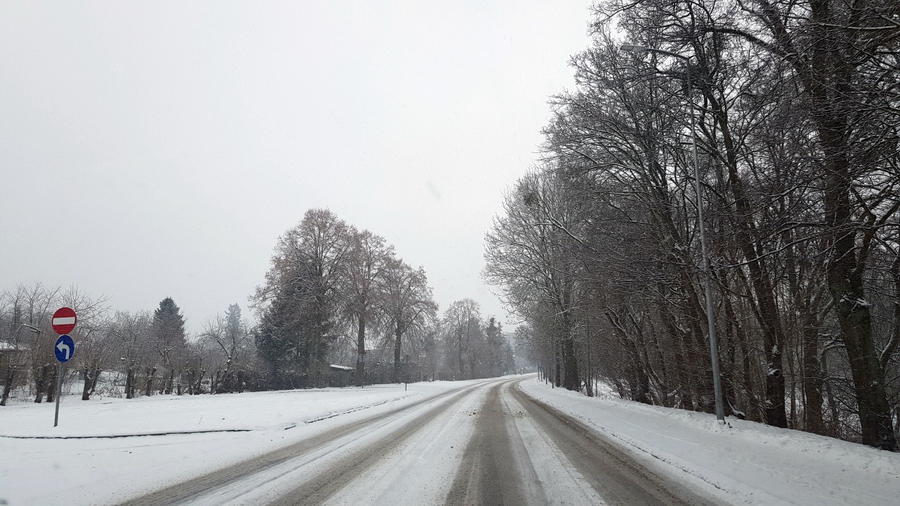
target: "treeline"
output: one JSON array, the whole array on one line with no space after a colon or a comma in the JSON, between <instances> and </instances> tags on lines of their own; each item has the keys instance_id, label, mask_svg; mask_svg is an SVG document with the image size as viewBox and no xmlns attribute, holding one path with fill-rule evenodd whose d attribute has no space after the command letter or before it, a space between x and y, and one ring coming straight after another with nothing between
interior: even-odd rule
<instances>
[{"instance_id":1,"label":"treeline","mask_svg":"<svg viewBox=\"0 0 900 506\"><path fill-rule=\"evenodd\" d=\"M77 351L65 370L82 381L84 401L95 392L129 398L159 394L227 393L254 390L488 377L515 371L513 350L496 319L483 317L478 304L469 298L454 302L440 316L423 268L413 268L401 260L384 238L344 223L328 210L315 209L308 211L302 221L279 238L266 279L251 298L259 324L248 326L237 303L230 306L220 315L204 323L198 335L188 335L181 309L172 298L164 298L154 311L114 311L103 297L93 299L78 289L49 289L39 284L0 293L0 405L5 405L12 393L39 401L54 399L57 367L52 347L57 337L49 321L55 309L66 305L78 313L78 325L72 333Z\"/></svg>"},{"instance_id":2,"label":"treeline","mask_svg":"<svg viewBox=\"0 0 900 506\"><path fill-rule=\"evenodd\" d=\"M611 0L596 4L591 47L572 58L577 87L552 99L553 119L545 130L544 158L506 194L504 212L487 236L485 277L504 289L509 304L530 323L521 329L555 383L590 395L598 378L613 384L622 396L647 403L711 412L714 400L704 283L708 271L712 284L712 317L717 334L726 412L771 424L835 436L895 451L900 413L900 302L900 196L897 192L900 173L900 4L892 1L841 2L837 1L769 2L650 0L636 3ZM704 205L709 272L701 246L697 204Z\"/></svg>"},{"instance_id":3,"label":"treeline","mask_svg":"<svg viewBox=\"0 0 900 506\"><path fill-rule=\"evenodd\" d=\"M78 379L83 386L81 399L88 400L98 390L103 394L131 398L156 394L177 394L220 393L241 391L248 386L258 388L258 367L251 331L244 322L239 304L232 304L222 315L205 323L200 334L192 337L187 334L181 310L171 297L163 299L155 310L133 312L112 310L105 297L93 298L77 288L66 290L35 284L0 293L0 383L2 387L1 405L5 405L13 392L33 398L34 402L54 401L57 367L53 347L58 336L51 328L52 313L61 306L72 307L78 316L78 324L71 334L76 346L73 359L66 364L67 381Z\"/></svg>"}]
</instances>

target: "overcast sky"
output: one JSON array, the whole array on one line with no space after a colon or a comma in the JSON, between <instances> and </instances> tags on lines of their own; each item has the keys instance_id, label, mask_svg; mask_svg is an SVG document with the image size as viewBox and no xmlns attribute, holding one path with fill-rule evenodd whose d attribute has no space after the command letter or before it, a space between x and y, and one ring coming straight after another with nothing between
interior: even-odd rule
<instances>
[{"instance_id":1,"label":"overcast sky","mask_svg":"<svg viewBox=\"0 0 900 506\"><path fill-rule=\"evenodd\" d=\"M503 193L537 161L542 129L549 121L548 97L574 85L568 57L588 47L589 0L476 1L94 2L2 1L0 13L0 290L14 290L17 284L75 285L92 296L107 295L114 310L153 310L168 295L181 307L192 332L236 302L249 317L248 296L263 282L277 238L300 221L308 208L327 207L348 223L384 237L408 264L425 268L442 312L453 301L469 297L479 302L485 315L512 322L481 279L484 237L501 208Z\"/></svg>"}]
</instances>

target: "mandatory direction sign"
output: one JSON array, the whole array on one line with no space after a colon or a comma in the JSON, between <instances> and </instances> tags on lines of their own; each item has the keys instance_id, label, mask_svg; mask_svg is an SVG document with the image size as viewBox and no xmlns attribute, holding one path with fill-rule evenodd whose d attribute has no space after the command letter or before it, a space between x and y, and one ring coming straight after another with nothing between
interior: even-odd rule
<instances>
[{"instance_id":1,"label":"mandatory direction sign","mask_svg":"<svg viewBox=\"0 0 900 506\"><path fill-rule=\"evenodd\" d=\"M76 326L77 320L76 314L74 310L68 307L62 307L55 312L51 321L52 327L55 332L59 334L69 334L74 328Z\"/></svg>"},{"instance_id":2,"label":"mandatory direction sign","mask_svg":"<svg viewBox=\"0 0 900 506\"><path fill-rule=\"evenodd\" d=\"M75 345L73 340L68 334L64 334L57 339L54 351L57 360L62 363L69 361L73 356L75 349Z\"/></svg>"}]
</instances>

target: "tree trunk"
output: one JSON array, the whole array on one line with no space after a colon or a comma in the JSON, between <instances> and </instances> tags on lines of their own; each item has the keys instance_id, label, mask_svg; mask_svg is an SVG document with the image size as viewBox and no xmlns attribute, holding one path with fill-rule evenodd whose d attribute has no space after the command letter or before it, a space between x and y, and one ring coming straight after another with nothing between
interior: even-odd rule
<instances>
[{"instance_id":1,"label":"tree trunk","mask_svg":"<svg viewBox=\"0 0 900 506\"><path fill-rule=\"evenodd\" d=\"M562 368L561 363L561 359L563 344L562 342L558 342L555 347L554 368L554 373L553 383L556 388L562 386L562 378L561 374Z\"/></svg>"},{"instance_id":2,"label":"tree trunk","mask_svg":"<svg viewBox=\"0 0 900 506\"><path fill-rule=\"evenodd\" d=\"M365 315L361 315L359 319L357 339L357 353L358 353L356 365L356 374L357 386L364 387L365 373L365 364L364 360L365 354L365 343L366 321Z\"/></svg>"},{"instance_id":3,"label":"tree trunk","mask_svg":"<svg viewBox=\"0 0 900 506\"><path fill-rule=\"evenodd\" d=\"M841 437L840 428L840 422L839 405L835 398L831 384L831 382L826 380L824 383L824 388L828 404L830 408L831 422L830 434L832 437L839 438ZM828 369L827 352L822 354L821 359L821 364L823 376L827 378L828 374Z\"/></svg>"},{"instance_id":4,"label":"tree trunk","mask_svg":"<svg viewBox=\"0 0 900 506\"><path fill-rule=\"evenodd\" d=\"M99 379L99 375L100 375L102 371L99 366L94 366L93 373L91 382L91 386L89 394L93 395L96 389L97 383Z\"/></svg>"},{"instance_id":5,"label":"tree trunk","mask_svg":"<svg viewBox=\"0 0 900 506\"><path fill-rule=\"evenodd\" d=\"M43 400L43 396L46 383L48 380L48 365L44 364L41 368L36 378L36 394L34 402L37 403L41 403Z\"/></svg>"},{"instance_id":6,"label":"tree trunk","mask_svg":"<svg viewBox=\"0 0 900 506\"><path fill-rule=\"evenodd\" d=\"M823 435L827 434L824 424L822 408L823 403L822 386L822 380L819 362L818 338L819 328L815 322L815 318L808 314L801 317L803 323L802 362L802 387L804 403L803 408L804 430Z\"/></svg>"},{"instance_id":7,"label":"tree trunk","mask_svg":"<svg viewBox=\"0 0 900 506\"><path fill-rule=\"evenodd\" d=\"M46 392L47 392L46 399L47 402L52 402L55 400L55 396L57 387L56 384L60 379L58 376L59 367L54 367L51 365L48 372L49 372L48 376L49 380L47 383Z\"/></svg>"},{"instance_id":8,"label":"tree trunk","mask_svg":"<svg viewBox=\"0 0 900 506\"><path fill-rule=\"evenodd\" d=\"M580 383L577 362L577 358L574 345L574 339L569 335L563 340L562 347L562 353L564 372L563 385L567 390L580 391Z\"/></svg>"},{"instance_id":9,"label":"tree trunk","mask_svg":"<svg viewBox=\"0 0 900 506\"><path fill-rule=\"evenodd\" d=\"M395 335L394 348L394 358L392 376L392 383L400 383L400 373L399 369L400 367L401 345L402 331L400 325L397 324L394 331Z\"/></svg>"},{"instance_id":10,"label":"tree trunk","mask_svg":"<svg viewBox=\"0 0 900 506\"><path fill-rule=\"evenodd\" d=\"M836 272L829 272L829 285L831 289L846 351L849 359L856 395L863 443L878 448L890 451L898 451L898 444L893 432L890 408L887 400L883 373L877 355L871 333L871 316L868 306L862 296L861 279L858 284L848 279L838 279L841 274Z\"/></svg>"},{"instance_id":11,"label":"tree trunk","mask_svg":"<svg viewBox=\"0 0 900 506\"><path fill-rule=\"evenodd\" d=\"M146 370L147 376L145 387L145 396L151 396L152 392L152 387L153 381L157 368L153 367Z\"/></svg>"},{"instance_id":12,"label":"tree trunk","mask_svg":"<svg viewBox=\"0 0 900 506\"><path fill-rule=\"evenodd\" d=\"M125 391L126 399L132 399L134 396L134 385L135 381L134 366L130 365L126 372L126 376Z\"/></svg>"},{"instance_id":13,"label":"tree trunk","mask_svg":"<svg viewBox=\"0 0 900 506\"><path fill-rule=\"evenodd\" d=\"M634 400L641 403L652 405L653 403L651 396L650 381L649 376L644 368L636 347L632 343L631 352L633 356L632 360L636 377L636 396Z\"/></svg>"},{"instance_id":14,"label":"tree trunk","mask_svg":"<svg viewBox=\"0 0 900 506\"><path fill-rule=\"evenodd\" d=\"M82 400L86 401L90 399L90 391L92 382L90 373L91 371L90 367L85 366L82 371L83 375L83 383Z\"/></svg>"},{"instance_id":15,"label":"tree trunk","mask_svg":"<svg viewBox=\"0 0 900 506\"><path fill-rule=\"evenodd\" d=\"M714 411L714 387L711 369L710 355L704 329L707 320L700 297L697 291L697 285L689 274L683 269L679 269L684 293L683 298L689 331L680 330L685 362L683 366L689 383L685 396L684 409L700 410L711 413Z\"/></svg>"},{"instance_id":16,"label":"tree trunk","mask_svg":"<svg viewBox=\"0 0 900 506\"><path fill-rule=\"evenodd\" d=\"M701 86L720 131L721 141L725 151L724 156L728 185L734 200L734 212L731 217L735 227L734 236L745 259L758 308L759 322L762 332L767 365L766 378L766 423L778 427L787 427L787 418L785 408L785 380L783 372L783 357L784 335L773 286L765 260L765 251L758 241L759 233L753 219L753 209L738 171L738 156L735 143L732 137L727 113L710 87Z\"/></svg>"},{"instance_id":17,"label":"tree trunk","mask_svg":"<svg viewBox=\"0 0 900 506\"><path fill-rule=\"evenodd\" d=\"M587 348L586 358L587 366L586 379L585 377L586 394L589 398L594 396L594 376L592 355L593 349L593 341L588 320L588 326L586 334ZM514 373L516 369L513 367Z\"/></svg>"},{"instance_id":18,"label":"tree trunk","mask_svg":"<svg viewBox=\"0 0 900 506\"><path fill-rule=\"evenodd\" d=\"M175 372L175 368L170 368L170 372L166 381L165 392L168 395L172 393L173 389Z\"/></svg>"},{"instance_id":19,"label":"tree trunk","mask_svg":"<svg viewBox=\"0 0 900 506\"><path fill-rule=\"evenodd\" d=\"M734 415L742 419L746 417L745 413L748 396L739 397L738 390L740 369L737 358L738 348L745 354L747 336L742 326L738 321L732 298L727 296L722 299L725 312L725 332L728 341L726 354L728 367L724 368L729 372L723 373L723 384L725 403L725 414ZM723 290L730 291L728 281L726 277L722 282ZM750 384L744 385L745 390L750 389ZM741 358L746 362L746 357Z\"/></svg>"},{"instance_id":20,"label":"tree trunk","mask_svg":"<svg viewBox=\"0 0 900 506\"><path fill-rule=\"evenodd\" d=\"M189 369L186 371L187 375L187 380L188 384L187 387L187 391L188 395L195 395L194 387L194 383L196 374L196 369Z\"/></svg>"},{"instance_id":21,"label":"tree trunk","mask_svg":"<svg viewBox=\"0 0 900 506\"><path fill-rule=\"evenodd\" d=\"M2 397L0 397L0 406L6 406L8 398L15 380L15 375L17 368L11 364L9 364L5 381L4 388L2 393Z\"/></svg>"},{"instance_id":22,"label":"tree trunk","mask_svg":"<svg viewBox=\"0 0 900 506\"><path fill-rule=\"evenodd\" d=\"M668 341L673 354L674 366L671 370L674 374L679 399L677 401L681 408L688 409L694 403L690 394L691 389L687 375L686 363L681 342L679 338L680 333L676 324L675 319L670 310L670 306L664 296L660 296L657 300L657 306L661 322L665 331L664 336ZM659 293L664 294L667 290L663 284L659 284Z\"/></svg>"},{"instance_id":23,"label":"tree trunk","mask_svg":"<svg viewBox=\"0 0 900 506\"><path fill-rule=\"evenodd\" d=\"M202 394L202 378L205 373L205 370L201 370L198 375L197 378L196 383L194 387L196 394Z\"/></svg>"},{"instance_id":24,"label":"tree trunk","mask_svg":"<svg viewBox=\"0 0 900 506\"><path fill-rule=\"evenodd\" d=\"M458 340L457 355L458 360L459 380L466 379L464 373L463 350L463 341L461 331L458 336Z\"/></svg>"},{"instance_id":25,"label":"tree trunk","mask_svg":"<svg viewBox=\"0 0 900 506\"><path fill-rule=\"evenodd\" d=\"M845 126L844 122L836 118L823 118L819 117L819 134L826 154L825 199L826 223L831 233L831 249L830 260L826 265L828 287L833 299L842 337L849 359L856 395L863 443L878 448L891 451L898 451L898 444L893 431L890 407L887 400L883 371L875 348L872 332L870 308L865 298L862 274L864 266L858 263L852 213L850 204L851 178L849 171L849 161L846 157L847 147L841 134Z\"/></svg>"},{"instance_id":26,"label":"tree trunk","mask_svg":"<svg viewBox=\"0 0 900 506\"><path fill-rule=\"evenodd\" d=\"M568 312L564 312L562 320L563 325L562 352L562 364L564 369L563 374L564 388L575 391L580 391L581 384L578 366L578 359L575 347L575 342L574 335L572 330L573 326ZM570 303L563 306L569 307Z\"/></svg>"},{"instance_id":27,"label":"tree trunk","mask_svg":"<svg viewBox=\"0 0 900 506\"><path fill-rule=\"evenodd\" d=\"M863 443L881 449L898 452L898 443L893 431L883 372L877 356L873 338L870 308L865 298L862 276L865 267L867 250L857 248L859 226L855 224L851 199L855 191L850 157L851 149L849 134L852 130L848 110L858 105L843 101L852 100L856 92L854 82L860 75L853 57L862 41L852 38L865 36L861 31L849 33L840 24L846 20L837 19L843 11L832 9L832 1L810 1L810 33L803 35L811 43L804 56L794 52L789 57L811 99L811 112L824 158L823 192L825 231L829 236L829 257L826 263L826 278L850 363L857 401ZM781 33L774 33L783 40L789 39L781 24ZM870 51L880 51L881 47L872 47ZM860 11L850 10L855 17Z\"/></svg>"}]
</instances>

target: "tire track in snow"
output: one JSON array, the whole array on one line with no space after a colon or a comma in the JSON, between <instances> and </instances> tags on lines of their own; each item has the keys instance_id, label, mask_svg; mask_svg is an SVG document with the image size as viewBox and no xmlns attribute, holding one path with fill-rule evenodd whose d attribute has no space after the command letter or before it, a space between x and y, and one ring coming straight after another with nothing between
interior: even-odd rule
<instances>
[{"instance_id":1,"label":"tire track in snow","mask_svg":"<svg viewBox=\"0 0 900 506\"><path fill-rule=\"evenodd\" d=\"M334 428L294 444L192 480L135 499L125 504L276 504L280 505L339 504L493 504L637 504L712 505L686 486L658 476L633 460L628 451L572 418L524 394L515 385L521 379L493 379L426 398L419 402Z\"/></svg>"},{"instance_id":2,"label":"tire track in snow","mask_svg":"<svg viewBox=\"0 0 900 506\"><path fill-rule=\"evenodd\" d=\"M324 468L316 469L316 475L291 491L268 503L277 506L294 506L317 505L328 503L330 498L366 472L376 467L388 458L393 451L424 429L441 416L462 404L473 391L483 387L483 383L463 389L411 420L400 421L401 425L388 431L380 432L377 440L360 448L352 450L341 458ZM369 503L362 500L363 505Z\"/></svg>"},{"instance_id":3,"label":"tire track in snow","mask_svg":"<svg viewBox=\"0 0 900 506\"><path fill-rule=\"evenodd\" d=\"M475 432L466 448L463 459L445 503L449 505L466 504L509 505L547 504L546 500L540 488L536 486L535 472L528 459L522 441L512 421L513 415L502 400L501 393L508 391L511 381L493 385L478 412Z\"/></svg>"},{"instance_id":4,"label":"tire track in snow","mask_svg":"<svg viewBox=\"0 0 900 506\"><path fill-rule=\"evenodd\" d=\"M418 402L360 420L343 425L274 451L174 485L126 501L120 504L130 506L192 504L205 501L204 497L215 496L214 504L221 504L238 498L248 490L234 484L248 482L258 487L265 487L267 483L297 468L290 461L307 456L314 461L320 456L316 452L345 438L341 446L345 446L355 440L364 437L367 432L362 429L385 425L428 404L448 397L438 405L443 406L481 385L475 385L460 388L425 398ZM285 470L276 470L281 465Z\"/></svg>"},{"instance_id":5,"label":"tire track in snow","mask_svg":"<svg viewBox=\"0 0 900 506\"><path fill-rule=\"evenodd\" d=\"M671 479L659 476L638 463L614 442L609 441L577 420L543 403L531 398L516 388L512 389L513 399L523 407L529 418L540 430L542 435L562 453L570 463L607 504L684 505L694 505L711 506L716 504Z\"/></svg>"}]
</instances>

